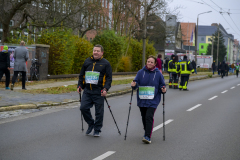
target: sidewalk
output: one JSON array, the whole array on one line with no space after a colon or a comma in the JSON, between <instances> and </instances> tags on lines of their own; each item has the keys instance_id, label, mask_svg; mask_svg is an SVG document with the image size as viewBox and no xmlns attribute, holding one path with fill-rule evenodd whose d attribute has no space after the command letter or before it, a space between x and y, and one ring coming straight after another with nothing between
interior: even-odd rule
<instances>
[{"instance_id":1,"label":"sidewalk","mask_svg":"<svg viewBox=\"0 0 240 160\"><path fill-rule=\"evenodd\" d=\"M36 94L24 93L16 91L14 91L21 88L17 87L12 91L10 90L0 89L0 111L9 110L6 108L12 108L10 107L5 107L8 106L14 106L13 109L34 108L36 108L44 106L59 105L74 102L79 101L79 94L76 92L67 93L61 94ZM131 91L131 89L130 84L124 84L120 85L116 85L111 87L107 96L108 97L114 96L127 93ZM42 84L30 86L27 86L27 89L41 89L60 86L77 84L77 82L75 81L67 81L63 82L58 82L46 84ZM198 76L190 76L190 81L194 80L203 79L207 78L207 75L200 75ZM122 77L120 78L114 78L114 80L132 79L135 77ZM168 84L168 79L165 79L165 83ZM216 75L213 77L217 77ZM25 105L28 104L30 105Z\"/></svg>"}]
</instances>

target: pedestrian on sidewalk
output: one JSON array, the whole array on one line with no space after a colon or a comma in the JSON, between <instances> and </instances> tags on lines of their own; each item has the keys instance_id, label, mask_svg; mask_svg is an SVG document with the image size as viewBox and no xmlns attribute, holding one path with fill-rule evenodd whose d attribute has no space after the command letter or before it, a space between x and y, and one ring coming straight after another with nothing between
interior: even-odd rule
<instances>
[{"instance_id":1,"label":"pedestrian on sidewalk","mask_svg":"<svg viewBox=\"0 0 240 160\"><path fill-rule=\"evenodd\" d=\"M21 72L22 74L22 89L26 90L25 83L27 68L26 63L29 57L29 53L25 46L25 42L23 41L21 41L20 44L20 46L15 49L14 56L15 61L14 64L14 74L12 78L11 90L13 90L14 86L14 84L18 76L18 73Z\"/></svg>"},{"instance_id":2,"label":"pedestrian on sidewalk","mask_svg":"<svg viewBox=\"0 0 240 160\"><path fill-rule=\"evenodd\" d=\"M104 50L102 46L98 44L94 46L93 51L93 55L85 60L80 72L78 84L77 89L78 93L81 93L82 89L84 89L80 109L84 118L84 119L88 125L88 130L86 131L86 135L91 135L93 128L94 130L94 134L92 134L96 137L100 136L101 129L103 125L104 105L104 98L107 94L107 91L110 89L112 81L112 69L110 63L105 59L103 57ZM91 108L93 107L93 103L95 106L95 121L92 117L90 109Z\"/></svg>"},{"instance_id":3,"label":"pedestrian on sidewalk","mask_svg":"<svg viewBox=\"0 0 240 160\"><path fill-rule=\"evenodd\" d=\"M227 69L227 64L226 66L225 61L222 62L222 64L221 62L219 67L221 71L221 77L223 78L225 76L225 72Z\"/></svg>"},{"instance_id":4,"label":"pedestrian on sidewalk","mask_svg":"<svg viewBox=\"0 0 240 160\"><path fill-rule=\"evenodd\" d=\"M4 46L2 51L0 53L0 82L2 77L3 77L3 75L4 73L6 78L5 85L5 89L11 89L9 88L10 76L10 56L8 52L8 46Z\"/></svg>"},{"instance_id":5,"label":"pedestrian on sidewalk","mask_svg":"<svg viewBox=\"0 0 240 160\"><path fill-rule=\"evenodd\" d=\"M221 73L221 62L218 62L218 75L222 74Z\"/></svg>"},{"instance_id":6,"label":"pedestrian on sidewalk","mask_svg":"<svg viewBox=\"0 0 240 160\"><path fill-rule=\"evenodd\" d=\"M193 68L195 73L197 74L196 65L195 61L193 59L192 61L191 64L192 62L192 66Z\"/></svg>"},{"instance_id":7,"label":"pedestrian on sidewalk","mask_svg":"<svg viewBox=\"0 0 240 160\"><path fill-rule=\"evenodd\" d=\"M232 71L233 74L234 72L235 66L233 62L231 65Z\"/></svg>"},{"instance_id":8,"label":"pedestrian on sidewalk","mask_svg":"<svg viewBox=\"0 0 240 160\"><path fill-rule=\"evenodd\" d=\"M153 56L149 56L147 59L147 64L140 70L138 72L133 82L131 82L131 87L132 85L133 89L137 89L138 87L137 94L137 105L139 108L141 113L143 126L145 132L142 141L147 144L151 143L151 137L153 128L154 118L154 114L161 100L161 93L165 93L166 91L166 87L164 88L165 84L163 75L161 73L156 67L156 58Z\"/></svg>"},{"instance_id":9,"label":"pedestrian on sidewalk","mask_svg":"<svg viewBox=\"0 0 240 160\"><path fill-rule=\"evenodd\" d=\"M183 88L183 91L190 91L187 88L189 77L192 71L192 75L194 72L194 70L190 61L186 59L188 58L187 57L185 54L184 57L182 61L180 63L179 72L180 70L181 77L181 81L179 86L179 90L182 90Z\"/></svg>"},{"instance_id":10,"label":"pedestrian on sidewalk","mask_svg":"<svg viewBox=\"0 0 240 160\"><path fill-rule=\"evenodd\" d=\"M158 54L157 63L156 67L160 70L161 74L162 72L162 59L161 61L162 55L160 54Z\"/></svg>"},{"instance_id":11,"label":"pedestrian on sidewalk","mask_svg":"<svg viewBox=\"0 0 240 160\"><path fill-rule=\"evenodd\" d=\"M171 56L171 60L169 60L168 65L169 80L169 88L174 88L172 87L173 81L172 83L173 79L173 71L172 70L174 69L173 60L175 59L175 55L173 53Z\"/></svg>"},{"instance_id":12,"label":"pedestrian on sidewalk","mask_svg":"<svg viewBox=\"0 0 240 160\"><path fill-rule=\"evenodd\" d=\"M212 64L212 68L213 76L216 68L215 59Z\"/></svg>"},{"instance_id":13,"label":"pedestrian on sidewalk","mask_svg":"<svg viewBox=\"0 0 240 160\"><path fill-rule=\"evenodd\" d=\"M236 75L238 79L239 69L239 64L237 63L236 67L235 65L236 71Z\"/></svg>"},{"instance_id":14,"label":"pedestrian on sidewalk","mask_svg":"<svg viewBox=\"0 0 240 160\"><path fill-rule=\"evenodd\" d=\"M229 68L230 70L230 66L227 61L225 64L225 76L228 76Z\"/></svg>"}]
</instances>

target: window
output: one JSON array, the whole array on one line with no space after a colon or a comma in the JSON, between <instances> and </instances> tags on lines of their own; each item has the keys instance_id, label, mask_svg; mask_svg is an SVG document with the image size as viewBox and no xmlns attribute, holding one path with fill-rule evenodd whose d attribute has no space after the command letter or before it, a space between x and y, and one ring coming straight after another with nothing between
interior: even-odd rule
<instances>
[{"instance_id":1,"label":"window","mask_svg":"<svg viewBox=\"0 0 240 160\"><path fill-rule=\"evenodd\" d=\"M102 0L102 7L104 7L104 0Z\"/></svg>"},{"instance_id":2,"label":"window","mask_svg":"<svg viewBox=\"0 0 240 160\"><path fill-rule=\"evenodd\" d=\"M205 48L203 47L205 46L201 45L201 49Z\"/></svg>"},{"instance_id":3,"label":"window","mask_svg":"<svg viewBox=\"0 0 240 160\"><path fill-rule=\"evenodd\" d=\"M211 38L208 38L208 41L211 41Z\"/></svg>"},{"instance_id":4,"label":"window","mask_svg":"<svg viewBox=\"0 0 240 160\"><path fill-rule=\"evenodd\" d=\"M14 25L14 21L12 20L11 20L9 25L10 27Z\"/></svg>"},{"instance_id":5,"label":"window","mask_svg":"<svg viewBox=\"0 0 240 160\"><path fill-rule=\"evenodd\" d=\"M90 43L92 40L92 38L90 38Z\"/></svg>"},{"instance_id":6,"label":"window","mask_svg":"<svg viewBox=\"0 0 240 160\"><path fill-rule=\"evenodd\" d=\"M202 36L201 41L204 41L204 37L203 38Z\"/></svg>"}]
</instances>

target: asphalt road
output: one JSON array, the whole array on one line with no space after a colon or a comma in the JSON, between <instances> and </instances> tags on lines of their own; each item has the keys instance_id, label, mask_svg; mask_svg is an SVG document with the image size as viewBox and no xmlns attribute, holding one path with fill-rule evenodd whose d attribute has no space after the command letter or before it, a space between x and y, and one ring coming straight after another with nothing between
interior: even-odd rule
<instances>
[{"instance_id":1,"label":"asphalt road","mask_svg":"<svg viewBox=\"0 0 240 160\"><path fill-rule=\"evenodd\" d=\"M233 76L222 78L216 78L190 82L188 86L190 92L168 89L165 102L166 140L163 142L162 117L162 101L155 113L154 131L152 137L152 144L144 144L141 140L144 133L139 109L136 105L136 95L134 94L128 129L127 139L125 142L124 138L129 108L130 94L109 98L108 101L121 132L120 136L106 104L105 110L104 125L102 129L101 137L85 136L87 126L84 122L84 132L81 131L81 121L79 107L77 103L57 108L0 120L0 160L7 160L91 160L91 159L98 160L104 159L115 160L240 160L240 116L240 79ZM94 116L94 108L92 113Z\"/></svg>"}]
</instances>

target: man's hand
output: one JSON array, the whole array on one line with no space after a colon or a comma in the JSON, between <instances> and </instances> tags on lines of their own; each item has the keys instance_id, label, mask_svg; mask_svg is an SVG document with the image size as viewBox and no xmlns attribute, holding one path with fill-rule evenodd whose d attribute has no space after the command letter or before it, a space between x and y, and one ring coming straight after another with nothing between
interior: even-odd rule
<instances>
[{"instance_id":1,"label":"man's hand","mask_svg":"<svg viewBox=\"0 0 240 160\"><path fill-rule=\"evenodd\" d=\"M136 82L134 81L132 81L131 84L132 87L135 87L136 86Z\"/></svg>"},{"instance_id":2,"label":"man's hand","mask_svg":"<svg viewBox=\"0 0 240 160\"><path fill-rule=\"evenodd\" d=\"M9 66L7 69L10 70Z\"/></svg>"},{"instance_id":3,"label":"man's hand","mask_svg":"<svg viewBox=\"0 0 240 160\"><path fill-rule=\"evenodd\" d=\"M163 87L162 89L161 87L162 93L166 93L166 87Z\"/></svg>"},{"instance_id":4,"label":"man's hand","mask_svg":"<svg viewBox=\"0 0 240 160\"><path fill-rule=\"evenodd\" d=\"M105 97L107 94L107 92L104 88L101 93L102 94L100 95Z\"/></svg>"},{"instance_id":5,"label":"man's hand","mask_svg":"<svg viewBox=\"0 0 240 160\"><path fill-rule=\"evenodd\" d=\"M81 93L82 89L80 86L77 90L78 93Z\"/></svg>"}]
</instances>

